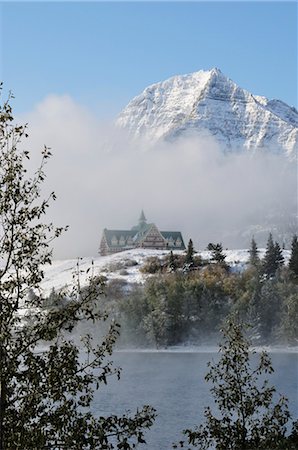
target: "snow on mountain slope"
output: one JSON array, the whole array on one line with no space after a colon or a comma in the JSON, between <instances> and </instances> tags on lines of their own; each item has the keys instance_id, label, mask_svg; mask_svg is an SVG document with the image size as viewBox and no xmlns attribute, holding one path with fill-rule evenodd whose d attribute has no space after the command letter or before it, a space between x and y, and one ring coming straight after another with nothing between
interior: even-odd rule
<instances>
[{"instance_id":1,"label":"snow on mountain slope","mask_svg":"<svg viewBox=\"0 0 298 450\"><path fill-rule=\"evenodd\" d=\"M116 121L117 125L128 130L131 137L135 138L142 137L151 142L155 142L161 139L172 140L187 133L211 134L225 149L238 149L243 147L247 149L268 148L274 151L282 151L292 158L297 150L298 142L298 112L279 100L269 100L264 97L256 96L241 88L215 68L209 71L200 71L190 74L173 77L165 81L154 84L148 87L139 95L133 99L121 113Z\"/></svg>"},{"instance_id":2,"label":"snow on mountain slope","mask_svg":"<svg viewBox=\"0 0 298 450\"><path fill-rule=\"evenodd\" d=\"M80 277L81 285L85 285L90 274L86 271L93 266L94 275L103 275L109 280L117 278L124 280L128 283L143 283L149 275L139 272L147 257L154 256L162 257L170 252L162 250L150 250L141 248L118 253L107 256L87 257L79 260ZM52 289L59 290L66 287L71 287L76 279L74 276L77 270L77 260L53 260L52 265L44 266L44 279L41 284L41 288L45 296L49 295ZM230 266L236 270L241 270L245 265L248 260L249 254L247 249L242 249L238 250L225 250L226 260ZM210 251L203 251L198 253L207 261L210 257ZM290 256L290 250L283 250L283 255L287 263ZM259 257L264 257L265 249L259 249ZM175 251L174 254L186 254L182 251ZM130 265L128 261L134 261L138 264ZM125 266L125 274L120 270Z\"/></svg>"}]
</instances>

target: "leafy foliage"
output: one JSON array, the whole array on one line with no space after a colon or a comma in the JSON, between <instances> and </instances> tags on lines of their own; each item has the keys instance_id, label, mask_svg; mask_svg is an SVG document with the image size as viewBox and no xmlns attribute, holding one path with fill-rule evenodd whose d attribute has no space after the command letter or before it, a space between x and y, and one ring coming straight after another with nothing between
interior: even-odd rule
<instances>
[{"instance_id":1,"label":"leafy foliage","mask_svg":"<svg viewBox=\"0 0 298 450\"><path fill-rule=\"evenodd\" d=\"M192 271L187 274L183 272L167 273L148 279L143 287L138 287L126 294L127 298L119 305L121 310L122 332L132 336L137 332L138 338L137 345L146 345L163 346L176 345L183 342L197 342L208 334L209 338L213 334L214 340L219 328L222 318L228 311L234 277L232 275L228 283L224 274L226 273L222 268L210 267L203 271Z\"/></svg>"},{"instance_id":2,"label":"leafy foliage","mask_svg":"<svg viewBox=\"0 0 298 450\"><path fill-rule=\"evenodd\" d=\"M51 263L52 252L50 247L51 241L62 233L63 228L56 228L51 224L44 224L42 220L51 200L55 199L54 192L45 200L41 200L41 187L45 177L44 167L51 154L48 148L44 148L40 167L31 178L27 173L25 165L29 152L17 150L26 135L26 127L14 125L9 99L0 108L0 281L0 450L65 449L93 449L134 448L137 442L143 442L144 429L153 425L154 412L148 405L133 415L96 417L91 414L90 407L96 389L112 375L119 376L120 372L109 359L119 332L119 326L112 321L106 336L98 344L88 334L77 344L70 332L81 321L107 321L106 315L95 309L94 304L103 291L102 280L91 273L88 287L82 289L80 285L80 269L78 264L76 282L71 291L52 295L50 302L46 302L38 286L43 278L43 265Z\"/></svg>"},{"instance_id":3,"label":"leafy foliage","mask_svg":"<svg viewBox=\"0 0 298 450\"><path fill-rule=\"evenodd\" d=\"M212 383L211 391L218 409L214 415L210 407L205 408L205 416L206 422L193 430L189 429L184 431L188 443L192 448L224 450L281 449L297 449L298 439L296 426L294 426L290 437L286 437L286 426L290 418L286 397L281 397L275 404L273 397L275 393L275 388L269 385L268 380L263 376L274 372L268 354L264 352L260 354L259 361L252 365L251 358L250 344L244 335L240 325L229 319L223 330L223 337L220 347L220 360L216 363L209 363L209 371L205 377L206 381ZM179 446L184 447L183 440Z\"/></svg>"},{"instance_id":4,"label":"leafy foliage","mask_svg":"<svg viewBox=\"0 0 298 450\"><path fill-rule=\"evenodd\" d=\"M148 257L145 263L141 268L141 272L145 273L154 274L162 271L163 267L163 263L162 262L158 257L154 256L152 257Z\"/></svg>"},{"instance_id":5,"label":"leafy foliage","mask_svg":"<svg viewBox=\"0 0 298 450\"><path fill-rule=\"evenodd\" d=\"M250 324L249 334L254 344L283 344L298 345L298 288L296 280L289 267L282 267L269 277L263 275L263 260L254 265L250 264L242 271L227 270L222 264L209 263L201 259L200 255L194 257L195 270L183 271L183 255L172 255L169 251L169 255L159 260L155 256L154 267L162 267L156 274L146 281L144 285L123 290L121 300L114 303L114 310L119 312L118 318L123 325L121 343L145 346L166 346L187 343L198 344L216 342L222 322L231 313L235 313L244 321ZM172 256L175 256L175 271L170 269Z\"/></svg>"}]
</instances>

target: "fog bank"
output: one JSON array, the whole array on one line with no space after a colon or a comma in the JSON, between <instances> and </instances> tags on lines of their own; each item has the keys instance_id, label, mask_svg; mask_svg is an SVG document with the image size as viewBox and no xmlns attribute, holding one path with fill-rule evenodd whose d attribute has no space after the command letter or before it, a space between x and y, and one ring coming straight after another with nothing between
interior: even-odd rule
<instances>
[{"instance_id":1,"label":"fog bank","mask_svg":"<svg viewBox=\"0 0 298 450\"><path fill-rule=\"evenodd\" d=\"M153 145L140 141L131 142L123 131L115 128L111 123L101 122L86 109L67 96L51 95L25 116L18 118L18 122L29 122L29 137L22 145L31 152L32 166L37 165L41 149L45 144L52 149L53 157L48 164L44 194L55 189L58 199L50 209L48 218L58 225L69 225L69 231L55 243L55 258L68 258L97 254L103 228L129 229L137 222L140 210L144 209L148 222L154 222L162 230L181 230L186 241L191 237L198 249L204 249L209 242L223 242L224 247L247 247L253 233L259 241L259 245L263 245L269 231L273 231L276 239L288 241L296 227L297 193L296 164L288 162L284 156L275 154L274 149L253 153L248 151L226 154L211 137L187 136L173 143L160 143Z\"/></svg>"}]
</instances>

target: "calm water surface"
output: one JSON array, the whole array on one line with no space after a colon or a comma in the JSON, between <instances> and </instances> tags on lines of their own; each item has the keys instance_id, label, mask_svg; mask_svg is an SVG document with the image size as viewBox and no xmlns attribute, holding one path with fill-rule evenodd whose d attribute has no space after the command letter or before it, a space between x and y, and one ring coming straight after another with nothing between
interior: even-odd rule
<instances>
[{"instance_id":1,"label":"calm water surface","mask_svg":"<svg viewBox=\"0 0 298 450\"><path fill-rule=\"evenodd\" d=\"M120 352L113 355L114 362L122 368L121 380L110 379L108 385L103 387L97 394L94 404L94 410L102 415L109 414L121 414L128 410L134 411L143 405L148 404L156 408L158 416L152 430L148 431L145 437L148 445L141 445L137 448L144 450L170 450L172 443L181 439L181 430L196 425L203 421L203 415L204 407L213 403L209 393L210 385L204 381L208 361L217 359L217 353L135 352ZM277 391L285 395L289 398L290 409L294 417L298 417L298 353L272 353L271 358L275 371L269 378L272 384L276 386Z\"/></svg>"}]
</instances>

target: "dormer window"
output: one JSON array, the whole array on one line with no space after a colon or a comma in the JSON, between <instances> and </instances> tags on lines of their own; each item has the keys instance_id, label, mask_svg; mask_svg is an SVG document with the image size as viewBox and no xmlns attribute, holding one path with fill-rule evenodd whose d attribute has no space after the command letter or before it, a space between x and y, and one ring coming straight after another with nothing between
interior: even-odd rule
<instances>
[{"instance_id":1,"label":"dormer window","mask_svg":"<svg viewBox=\"0 0 298 450\"><path fill-rule=\"evenodd\" d=\"M176 242L176 246L179 247L181 247L182 243L182 242L180 238L177 238Z\"/></svg>"},{"instance_id":2,"label":"dormer window","mask_svg":"<svg viewBox=\"0 0 298 450\"><path fill-rule=\"evenodd\" d=\"M117 246L118 244L118 240L116 236L114 235L111 240L111 242L113 246Z\"/></svg>"}]
</instances>

